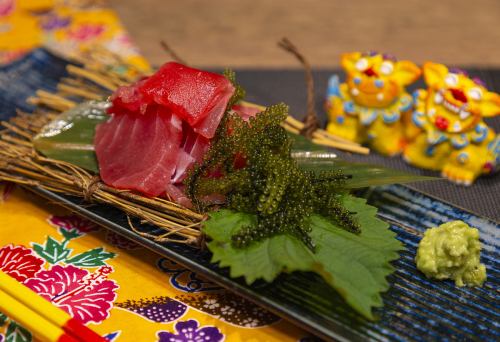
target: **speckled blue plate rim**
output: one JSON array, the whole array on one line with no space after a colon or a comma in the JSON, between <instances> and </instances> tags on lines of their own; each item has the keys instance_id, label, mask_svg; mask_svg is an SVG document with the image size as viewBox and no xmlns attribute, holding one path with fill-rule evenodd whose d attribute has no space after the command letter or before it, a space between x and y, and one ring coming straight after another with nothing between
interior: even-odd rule
<instances>
[{"instance_id":1,"label":"speckled blue plate rim","mask_svg":"<svg viewBox=\"0 0 500 342\"><path fill-rule=\"evenodd\" d=\"M460 210L465 213L475 216L486 221L490 221L496 225L500 225L500 220L498 220L476 213L469 209L463 207L459 205L446 200L444 200L434 195L416 188L410 184L405 184L403 185L399 184L398 186L406 187L417 193L424 195L434 200L455 208ZM498 210L500 210L500 193L498 198L499 202L497 205L499 206Z\"/></svg>"}]
</instances>

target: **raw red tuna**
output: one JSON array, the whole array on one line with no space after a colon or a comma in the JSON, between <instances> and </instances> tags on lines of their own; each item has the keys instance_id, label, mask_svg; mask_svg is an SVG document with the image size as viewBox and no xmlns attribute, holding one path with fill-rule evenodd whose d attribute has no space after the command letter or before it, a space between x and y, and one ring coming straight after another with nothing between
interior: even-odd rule
<instances>
[{"instance_id":1,"label":"raw red tuna","mask_svg":"<svg viewBox=\"0 0 500 342\"><path fill-rule=\"evenodd\" d=\"M117 188L134 190L150 196L166 196L183 205L190 207L191 203L185 194L182 182L194 164L201 162L207 150L234 91L232 84L224 76L187 67L177 63L166 63L158 72L131 85L119 88L111 97L112 106L108 111L111 116L110 120L96 127L95 147L100 169L100 175L105 183ZM233 109L246 120L259 111L251 107L234 105Z\"/></svg>"},{"instance_id":2,"label":"raw red tuna","mask_svg":"<svg viewBox=\"0 0 500 342\"><path fill-rule=\"evenodd\" d=\"M204 155L208 149L210 144L209 140L201 135L197 134L186 122L183 128L183 137L184 141L181 144L176 165L176 169L172 177L172 183L179 183L183 181L187 175L187 171L196 163L201 161Z\"/></svg>"},{"instance_id":3,"label":"raw red tuna","mask_svg":"<svg viewBox=\"0 0 500 342\"><path fill-rule=\"evenodd\" d=\"M182 119L188 122L194 131L207 138L212 138L225 111L228 101L234 92L234 88L230 82L224 76L214 73L194 69L175 62L170 62L162 66L159 71L147 79L141 87L141 92L149 99L170 109Z\"/></svg>"},{"instance_id":4,"label":"raw red tuna","mask_svg":"<svg viewBox=\"0 0 500 342\"><path fill-rule=\"evenodd\" d=\"M171 182L171 178L175 170L179 148L182 138L182 122L177 116L161 106L149 106L144 115L138 115L131 113L116 115L112 115L111 119L97 127L95 137L95 148L100 170L100 175L104 182L117 188L135 190L150 196L158 196L165 192L165 186Z\"/></svg>"},{"instance_id":5,"label":"raw red tuna","mask_svg":"<svg viewBox=\"0 0 500 342\"><path fill-rule=\"evenodd\" d=\"M179 204L189 208L193 206L191 201L187 196L184 191L185 186L182 184L167 184L166 191L166 195L169 200L173 201Z\"/></svg>"},{"instance_id":6,"label":"raw red tuna","mask_svg":"<svg viewBox=\"0 0 500 342\"><path fill-rule=\"evenodd\" d=\"M145 78L129 86L122 86L117 89L114 94L110 98L113 104L113 106L110 112L116 114L137 113L144 114L147 108L147 106L151 102L147 102L145 98L141 92L141 88L147 79Z\"/></svg>"}]
</instances>

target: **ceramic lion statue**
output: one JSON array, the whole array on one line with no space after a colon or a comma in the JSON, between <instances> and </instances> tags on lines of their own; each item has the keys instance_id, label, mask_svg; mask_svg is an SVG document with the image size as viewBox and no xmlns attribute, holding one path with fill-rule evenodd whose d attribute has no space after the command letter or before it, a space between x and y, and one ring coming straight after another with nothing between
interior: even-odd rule
<instances>
[{"instance_id":1,"label":"ceramic lion statue","mask_svg":"<svg viewBox=\"0 0 500 342\"><path fill-rule=\"evenodd\" d=\"M407 93L405 87L418 79L422 71L411 61L398 61L393 57L385 54L352 52L341 55L341 64L346 73L346 82L339 85L339 79L335 74L329 81L327 101L326 105L329 119L327 130L333 134L360 143L367 143L379 153L390 156L396 155L402 152L405 143L404 128L401 118L407 113L411 113L413 106L413 97Z\"/></svg>"},{"instance_id":2,"label":"ceramic lion statue","mask_svg":"<svg viewBox=\"0 0 500 342\"><path fill-rule=\"evenodd\" d=\"M460 184L469 185L481 174L491 173L500 162L500 137L484 123L483 118L492 117L500 114L500 95L488 91L481 80L469 77L464 71L456 69L448 69L445 65L428 62L423 65L423 72L427 88L426 90L417 90L414 95L415 107L410 125L406 129L407 136L410 141L404 150L403 156L406 161L413 165L424 168L442 171L442 175L450 180Z\"/></svg>"}]
</instances>

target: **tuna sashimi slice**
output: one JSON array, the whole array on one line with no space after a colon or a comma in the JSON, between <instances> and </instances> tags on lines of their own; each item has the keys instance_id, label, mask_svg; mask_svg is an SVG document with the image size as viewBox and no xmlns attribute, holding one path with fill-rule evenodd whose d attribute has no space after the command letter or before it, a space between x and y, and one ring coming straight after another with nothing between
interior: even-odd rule
<instances>
[{"instance_id":1,"label":"tuna sashimi slice","mask_svg":"<svg viewBox=\"0 0 500 342\"><path fill-rule=\"evenodd\" d=\"M191 127L198 133L207 138L212 138L225 110L229 100L234 92L234 88L230 81L223 76L218 74L194 69L174 62L170 62L165 64L153 75L146 80L140 87L140 91L149 101L153 101L170 109L182 119L188 122Z\"/></svg>"},{"instance_id":2,"label":"tuna sashimi slice","mask_svg":"<svg viewBox=\"0 0 500 342\"><path fill-rule=\"evenodd\" d=\"M180 183L185 179L187 175L187 171L196 163L196 159L194 158L188 153L181 149L178 154L176 164L176 168L172 176L171 183L175 184Z\"/></svg>"},{"instance_id":3,"label":"tuna sashimi slice","mask_svg":"<svg viewBox=\"0 0 500 342\"><path fill-rule=\"evenodd\" d=\"M146 82L147 78L145 78L133 84L125 86L121 86L114 92L110 98L113 104L113 106L110 110L111 113L120 114L133 113L137 113L144 114L147 108L148 103L147 102L140 90L143 84Z\"/></svg>"},{"instance_id":4,"label":"tuna sashimi slice","mask_svg":"<svg viewBox=\"0 0 500 342\"><path fill-rule=\"evenodd\" d=\"M221 75L191 68L177 63L171 62L165 64L154 74L128 86L119 87L111 97L113 106L107 110L112 118L96 128L95 147L100 169L100 175L105 183L117 188L134 190L150 196L166 195L185 205L189 204L184 195L182 183L190 169L197 163L201 162L210 145L210 139L213 138L235 89L229 80ZM245 112L245 118L252 115Z\"/></svg>"},{"instance_id":5,"label":"tuna sashimi slice","mask_svg":"<svg viewBox=\"0 0 500 342\"><path fill-rule=\"evenodd\" d=\"M210 141L202 136L194 132L188 125L184 125L183 132L184 141L181 146L176 165L176 169L172 178L172 183L180 183L185 179L189 170L197 163L201 162L210 145Z\"/></svg>"},{"instance_id":6,"label":"tuna sashimi slice","mask_svg":"<svg viewBox=\"0 0 500 342\"><path fill-rule=\"evenodd\" d=\"M166 190L166 194L168 198L169 198L175 202L185 207L190 208L192 207L192 203L185 193L184 189L184 185L180 184L177 185L173 184L168 184L165 190Z\"/></svg>"},{"instance_id":7,"label":"tuna sashimi slice","mask_svg":"<svg viewBox=\"0 0 500 342\"><path fill-rule=\"evenodd\" d=\"M215 106L210 109L206 116L193 126L193 130L204 137L209 139L213 137L224 114L229 100L233 94L234 90L233 86L229 82L229 86L221 92L217 98Z\"/></svg>"},{"instance_id":8,"label":"tuna sashimi slice","mask_svg":"<svg viewBox=\"0 0 500 342\"><path fill-rule=\"evenodd\" d=\"M161 106L149 106L145 115L126 114L114 115L105 123L101 124L96 128L95 147L100 169L100 175L105 183L117 188L135 190L150 196L158 196L163 193L170 182L175 169L182 137L182 123L178 117Z\"/></svg>"}]
</instances>

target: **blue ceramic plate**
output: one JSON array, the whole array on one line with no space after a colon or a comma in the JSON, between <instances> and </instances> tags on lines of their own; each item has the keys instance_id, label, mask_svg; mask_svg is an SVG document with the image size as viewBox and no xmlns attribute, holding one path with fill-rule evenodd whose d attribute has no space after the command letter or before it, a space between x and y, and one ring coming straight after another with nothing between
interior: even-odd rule
<instances>
[{"instance_id":1,"label":"blue ceramic plate","mask_svg":"<svg viewBox=\"0 0 500 342\"><path fill-rule=\"evenodd\" d=\"M375 311L379 319L374 322L368 321L349 308L335 292L327 286L321 278L309 273L297 273L281 276L271 284L261 282L248 287L241 279L230 279L227 269L222 269L210 263L210 254L184 245L169 243L158 243L134 233L128 226L125 215L116 208L102 205L83 206L80 198L64 196L37 188L32 190L59 203L109 229L121 234L142 245L174 261L212 281L250 300L325 339L346 341L355 340L394 340L398 341L465 340L500 341L500 323L498 279L499 275L498 252L500 235L499 224L457 208L405 186L393 185L368 189L358 194L367 198L369 203L379 208L379 216L389 223L406 248L398 261L394 263L396 271L389 279L391 287L384 295L384 307ZM483 246L482 261L487 267L488 279L482 288L459 288L449 281L431 281L416 270L414 260L418 243L427 228L439 225L450 220L461 220L479 229ZM156 227L141 225L140 229L154 234Z\"/></svg>"}]
</instances>

